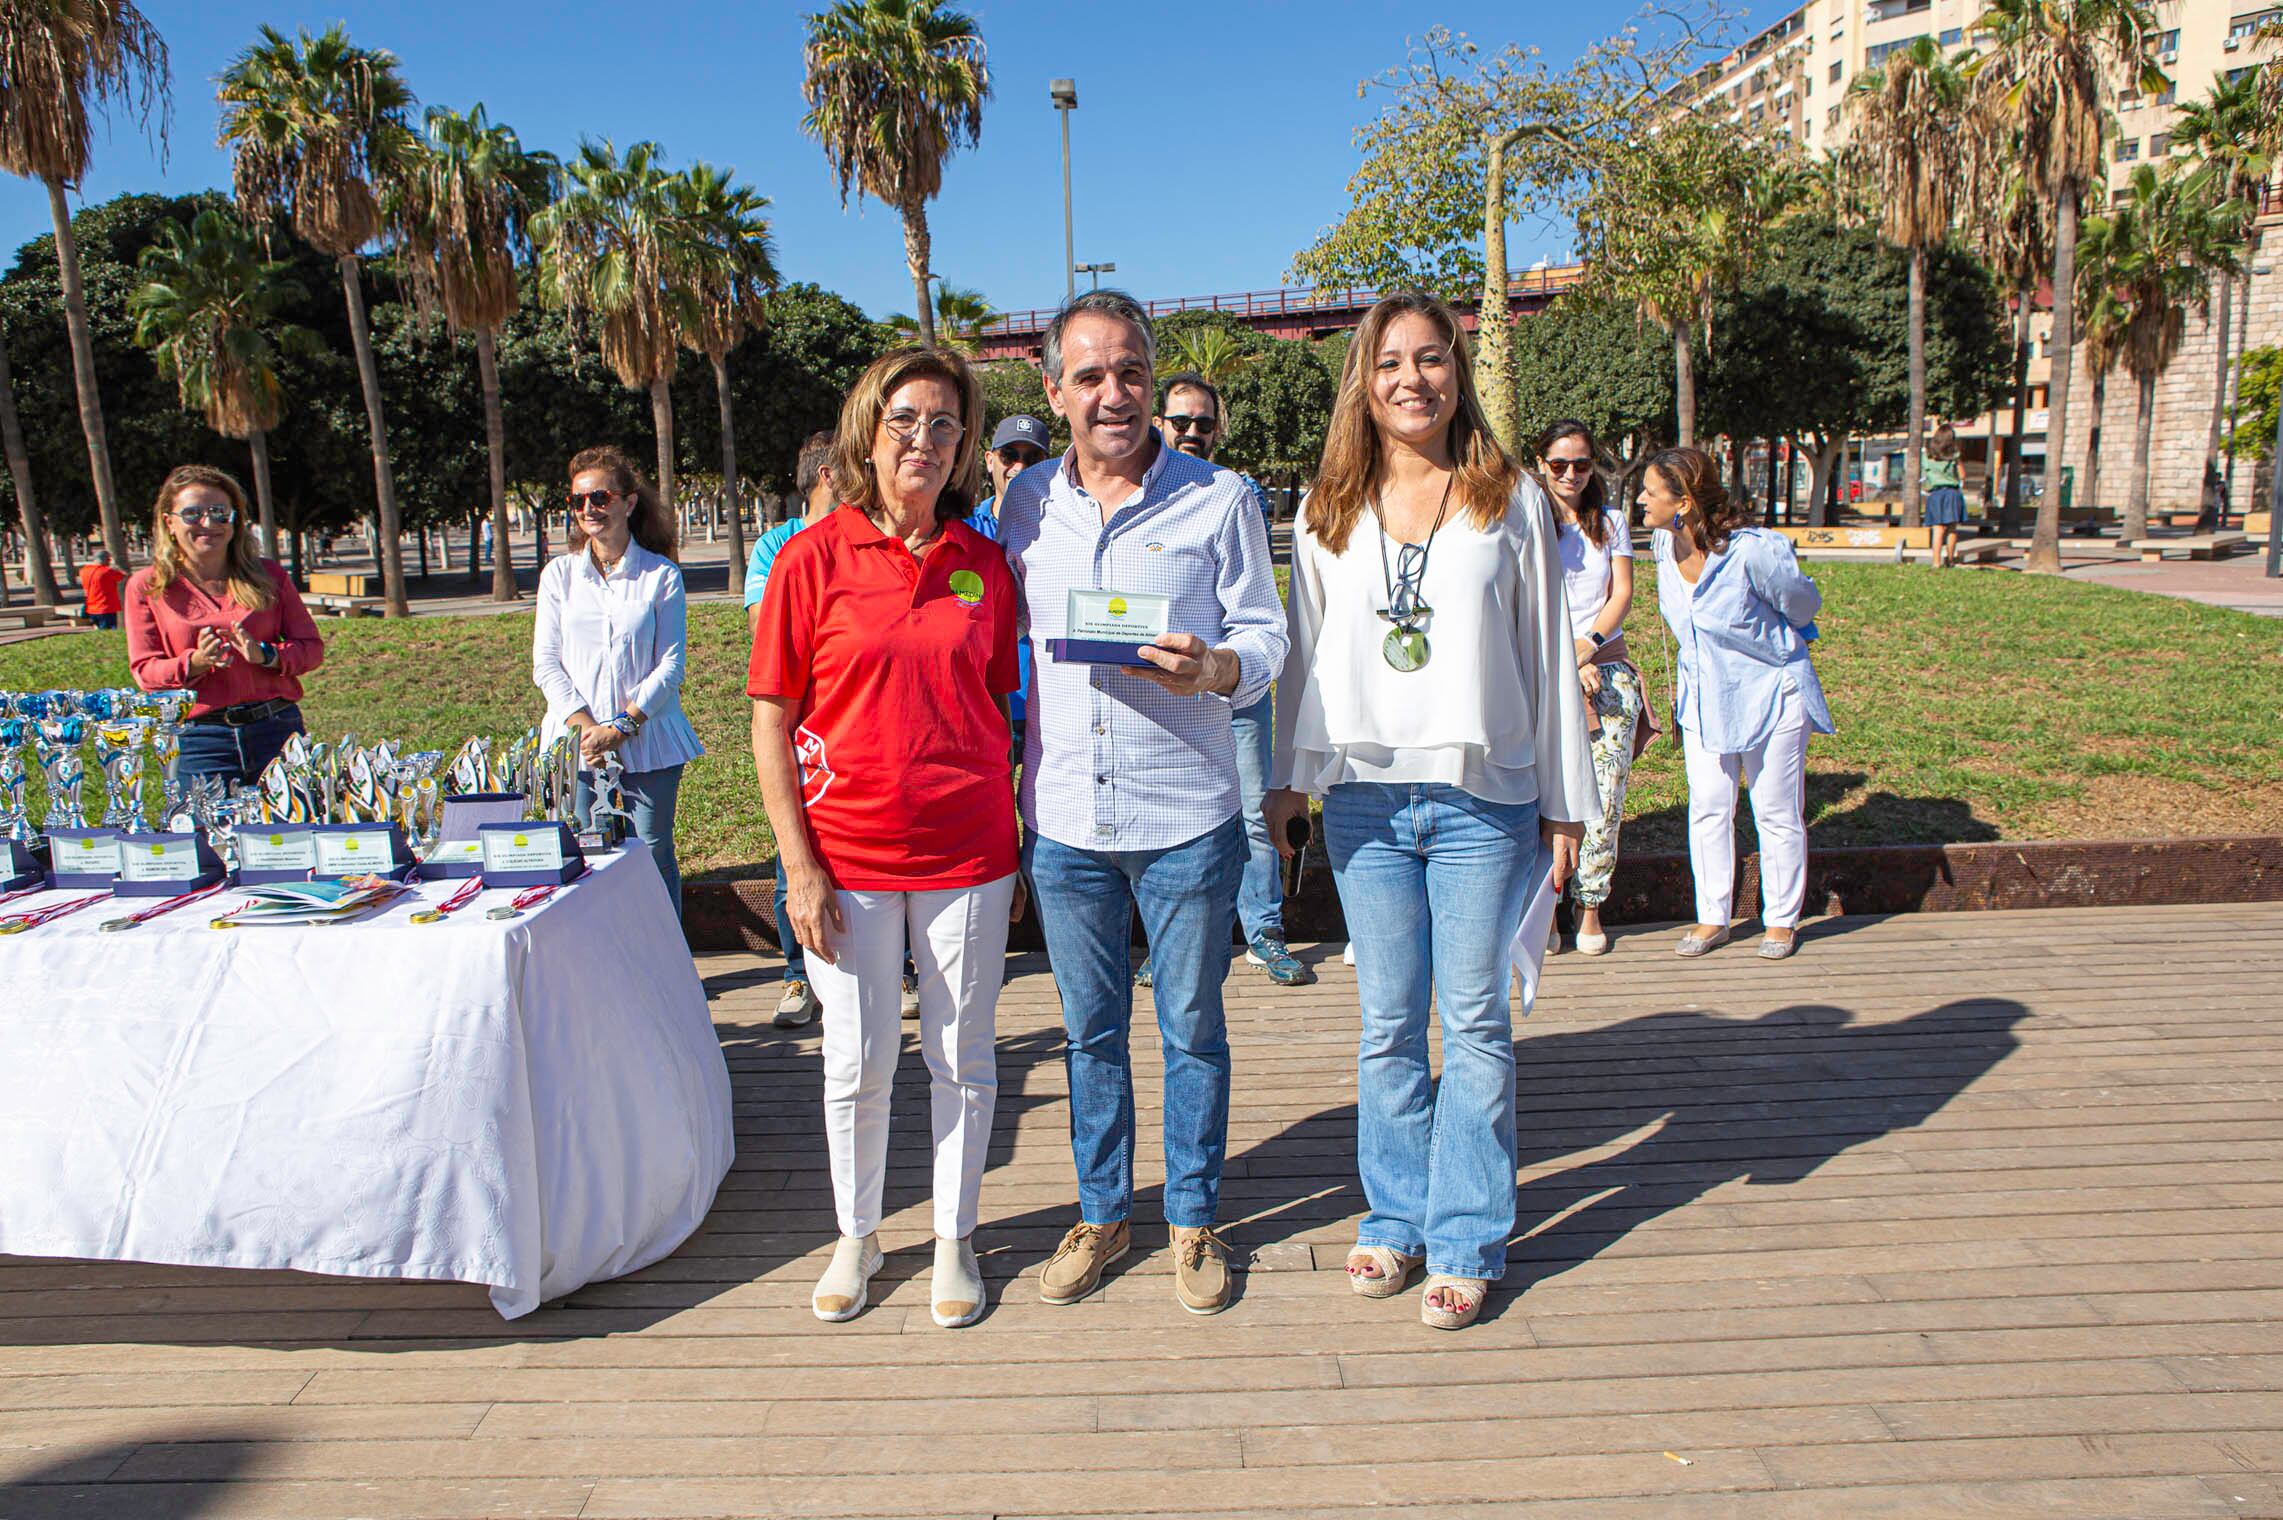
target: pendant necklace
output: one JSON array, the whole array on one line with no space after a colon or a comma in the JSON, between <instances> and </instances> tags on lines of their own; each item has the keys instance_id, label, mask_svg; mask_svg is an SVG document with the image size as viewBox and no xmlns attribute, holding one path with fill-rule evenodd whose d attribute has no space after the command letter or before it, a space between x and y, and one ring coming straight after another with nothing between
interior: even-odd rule
<instances>
[{"instance_id":1,"label":"pendant necklace","mask_svg":"<svg viewBox=\"0 0 2283 1520\"><path fill-rule=\"evenodd\" d=\"M1402 544L1398 558L1399 569L1391 572L1387 556L1388 535L1378 502L1372 503L1388 604L1379 615L1394 625L1383 640L1382 651L1386 663L1398 672L1411 673L1423 668L1431 658L1431 643L1419 623L1433 613L1421 595L1433 539L1446 515L1455 469L1447 478L1436 517L1424 544Z\"/></svg>"}]
</instances>

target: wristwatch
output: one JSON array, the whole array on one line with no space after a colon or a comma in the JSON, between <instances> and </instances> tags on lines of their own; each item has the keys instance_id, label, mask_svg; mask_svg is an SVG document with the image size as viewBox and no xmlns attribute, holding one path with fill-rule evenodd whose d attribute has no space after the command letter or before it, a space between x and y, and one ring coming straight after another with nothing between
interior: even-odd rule
<instances>
[{"instance_id":1,"label":"wristwatch","mask_svg":"<svg viewBox=\"0 0 2283 1520\"><path fill-rule=\"evenodd\" d=\"M257 642L255 649L257 661L265 667L273 667L278 663L281 651L279 645L274 642L265 640Z\"/></svg>"},{"instance_id":2,"label":"wristwatch","mask_svg":"<svg viewBox=\"0 0 2283 1520\"><path fill-rule=\"evenodd\" d=\"M1588 635L1589 640L1597 650L1605 646L1610 639L1597 629L1590 629Z\"/></svg>"},{"instance_id":3,"label":"wristwatch","mask_svg":"<svg viewBox=\"0 0 2283 1520\"><path fill-rule=\"evenodd\" d=\"M638 737L643 721L626 712L622 711L609 720L608 725L629 738Z\"/></svg>"}]
</instances>

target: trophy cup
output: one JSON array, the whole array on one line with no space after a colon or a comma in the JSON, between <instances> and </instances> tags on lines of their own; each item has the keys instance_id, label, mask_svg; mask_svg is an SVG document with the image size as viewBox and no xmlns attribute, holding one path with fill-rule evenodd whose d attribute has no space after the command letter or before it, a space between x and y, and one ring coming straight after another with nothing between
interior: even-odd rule
<instances>
[{"instance_id":1,"label":"trophy cup","mask_svg":"<svg viewBox=\"0 0 2283 1520\"><path fill-rule=\"evenodd\" d=\"M449 769L450 790L457 795L471 795L489 791L488 737L470 737L454 756Z\"/></svg>"},{"instance_id":2,"label":"trophy cup","mask_svg":"<svg viewBox=\"0 0 2283 1520\"><path fill-rule=\"evenodd\" d=\"M96 756L106 785L106 803L100 826L130 833L149 832L142 793L143 745L149 729L143 719L125 718L95 724Z\"/></svg>"},{"instance_id":3,"label":"trophy cup","mask_svg":"<svg viewBox=\"0 0 2283 1520\"><path fill-rule=\"evenodd\" d=\"M30 822L25 756L31 741L31 724L24 718L12 716L13 698L0 693L0 889L11 890L37 879L44 871L39 855L40 839Z\"/></svg>"},{"instance_id":4,"label":"trophy cup","mask_svg":"<svg viewBox=\"0 0 2283 1520\"><path fill-rule=\"evenodd\" d=\"M441 816L442 790L434 774L444 758L442 751L421 751L397 764L398 816L408 838L414 841L423 858L434 847Z\"/></svg>"},{"instance_id":5,"label":"trophy cup","mask_svg":"<svg viewBox=\"0 0 2283 1520\"><path fill-rule=\"evenodd\" d=\"M41 717L34 726L35 750L47 788L48 806L42 829L50 834L60 829L81 829L87 826L79 795L84 782L84 759L80 750L85 737L86 722L76 714ZM42 710L59 711L59 706L52 704ZM60 705L68 707L68 697Z\"/></svg>"},{"instance_id":6,"label":"trophy cup","mask_svg":"<svg viewBox=\"0 0 2283 1520\"><path fill-rule=\"evenodd\" d=\"M194 693L178 688L143 694L136 708L137 714L151 720L151 748L160 765L162 793L160 818L170 830L182 805L181 786L178 774L181 725L190 707L196 700Z\"/></svg>"},{"instance_id":7,"label":"trophy cup","mask_svg":"<svg viewBox=\"0 0 2283 1520\"><path fill-rule=\"evenodd\" d=\"M543 802L543 816L552 821L574 824L573 811L579 767L578 739L574 733L566 731L545 749L540 768L539 789Z\"/></svg>"},{"instance_id":8,"label":"trophy cup","mask_svg":"<svg viewBox=\"0 0 2283 1520\"><path fill-rule=\"evenodd\" d=\"M308 824L323 821L317 814L319 784L314 772L312 749L304 735L290 735L277 757L265 768L259 780L261 820L268 823Z\"/></svg>"},{"instance_id":9,"label":"trophy cup","mask_svg":"<svg viewBox=\"0 0 2283 1520\"><path fill-rule=\"evenodd\" d=\"M342 821L356 822L393 821L393 810L385 807L383 777L370 752L359 748L348 748L344 758L344 779L340 800Z\"/></svg>"},{"instance_id":10,"label":"trophy cup","mask_svg":"<svg viewBox=\"0 0 2283 1520\"><path fill-rule=\"evenodd\" d=\"M606 755L593 767L592 796L586 828L578 836L582 849L613 849L632 832L633 817L626 807L623 785L624 766L614 751Z\"/></svg>"}]
</instances>

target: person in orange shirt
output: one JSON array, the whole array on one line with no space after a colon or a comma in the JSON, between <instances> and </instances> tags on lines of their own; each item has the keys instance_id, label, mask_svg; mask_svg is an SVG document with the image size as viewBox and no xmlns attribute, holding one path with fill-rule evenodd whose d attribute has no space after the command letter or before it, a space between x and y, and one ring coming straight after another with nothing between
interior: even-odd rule
<instances>
[{"instance_id":1,"label":"person in orange shirt","mask_svg":"<svg viewBox=\"0 0 2283 1520\"><path fill-rule=\"evenodd\" d=\"M85 609L94 628L113 631L118 627L121 608L121 588L127 579L126 573L114 566L108 550L97 550L91 561L79 571L78 579L83 591Z\"/></svg>"}]
</instances>

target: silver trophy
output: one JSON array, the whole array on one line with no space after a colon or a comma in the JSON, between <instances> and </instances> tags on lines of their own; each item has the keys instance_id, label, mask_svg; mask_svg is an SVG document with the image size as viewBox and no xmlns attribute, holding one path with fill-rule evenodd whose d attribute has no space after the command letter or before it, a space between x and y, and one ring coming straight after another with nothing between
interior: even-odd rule
<instances>
[{"instance_id":1,"label":"silver trophy","mask_svg":"<svg viewBox=\"0 0 2283 1520\"><path fill-rule=\"evenodd\" d=\"M442 789L435 774L444 759L442 751L422 751L397 764L398 818L408 839L416 842L423 855L433 849L441 819Z\"/></svg>"},{"instance_id":2,"label":"silver trophy","mask_svg":"<svg viewBox=\"0 0 2283 1520\"><path fill-rule=\"evenodd\" d=\"M557 822L572 823L580 758L577 734L566 731L544 750L540 768L539 787L544 817Z\"/></svg>"},{"instance_id":3,"label":"silver trophy","mask_svg":"<svg viewBox=\"0 0 2283 1520\"><path fill-rule=\"evenodd\" d=\"M160 819L170 828L182 804L181 784L178 772L182 722L196 699L195 693L180 688L144 693L137 709L138 714L151 720L151 749L159 764L162 795Z\"/></svg>"},{"instance_id":4,"label":"silver trophy","mask_svg":"<svg viewBox=\"0 0 2283 1520\"><path fill-rule=\"evenodd\" d=\"M633 832L633 818L627 807L623 787L624 767L616 752L605 755L592 769L591 796L586 829L580 832L582 846L591 838L600 848L614 848Z\"/></svg>"},{"instance_id":5,"label":"silver trophy","mask_svg":"<svg viewBox=\"0 0 2283 1520\"><path fill-rule=\"evenodd\" d=\"M43 832L87 827L79 796L84 783L85 765L81 749L86 733L86 721L75 713L67 716L43 717L35 724L35 750L47 788L48 808L43 824Z\"/></svg>"},{"instance_id":6,"label":"silver trophy","mask_svg":"<svg viewBox=\"0 0 2283 1520\"><path fill-rule=\"evenodd\" d=\"M473 737L464 742L454 756L449 769L448 779L451 791L458 795L471 795L489 790L489 766L488 757L490 742L488 738Z\"/></svg>"},{"instance_id":7,"label":"silver trophy","mask_svg":"<svg viewBox=\"0 0 2283 1520\"><path fill-rule=\"evenodd\" d=\"M33 724L24 718L13 716L0 716L0 841L12 841L28 849L36 844L38 836L29 819L28 785L25 756L32 742ZM10 712L10 698L0 693L0 713ZM0 866L5 864L7 853L0 849Z\"/></svg>"},{"instance_id":8,"label":"silver trophy","mask_svg":"<svg viewBox=\"0 0 2283 1520\"><path fill-rule=\"evenodd\" d=\"M261 821L273 824L307 824L325 821L320 813L321 790L311 746L303 734L290 735L280 752L265 769L259 779Z\"/></svg>"},{"instance_id":9,"label":"silver trophy","mask_svg":"<svg viewBox=\"0 0 2283 1520\"><path fill-rule=\"evenodd\" d=\"M143 746L149 732L146 721L132 717L98 722L95 726L95 750L106 788L106 803L100 826L139 834L149 830L143 802Z\"/></svg>"}]
</instances>

